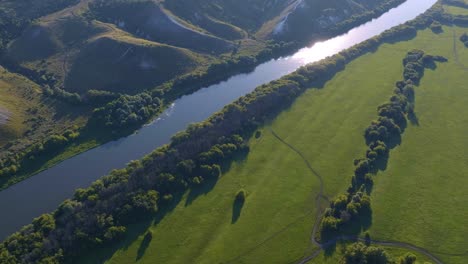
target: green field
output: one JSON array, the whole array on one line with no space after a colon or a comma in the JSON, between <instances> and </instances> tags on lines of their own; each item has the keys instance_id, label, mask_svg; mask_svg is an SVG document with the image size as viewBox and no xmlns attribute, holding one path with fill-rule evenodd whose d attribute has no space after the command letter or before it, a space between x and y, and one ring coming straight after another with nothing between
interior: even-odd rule
<instances>
[{"instance_id":1,"label":"green field","mask_svg":"<svg viewBox=\"0 0 468 264\"><path fill-rule=\"evenodd\" d=\"M459 57L458 61L465 64L464 69L456 61L453 50L453 31L458 36L468 28L454 28L444 27L444 33L429 42L432 33L427 31L420 37L408 43L399 44L413 47L426 46L425 50L432 54L439 54L449 58L449 63L440 64L436 71L427 71L416 93L416 109L419 125L408 127L402 138L403 144L392 152L387 170L377 176L373 195L374 218L371 233L374 237L409 242L425 248L434 253L447 263L466 263L468 256L467 248L468 242L467 210L468 194L465 187L468 183L468 135L468 88L467 84L468 62L468 50L456 37L456 44Z\"/></svg>"},{"instance_id":2,"label":"green field","mask_svg":"<svg viewBox=\"0 0 468 264\"><path fill-rule=\"evenodd\" d=\"M313 260L308 263L315 264L335 264L339 263L342 259L344 250L345 250L345 245L338 245L335 253L330 256L323 252ZM398 257L404 256L409 250L392 247L381 247L389 254L395 258L393 259L398 259ZM424 264L431 263L429 259L423 255L418 253L412 252L417 258L416 264Z\"/></svg>"},{"instance_id":3,"label":"green field","mask_svg":"<svg viewBox=\"0 0 468 264\"><path fill-rule=\"evenodd\" d=\"M444 5L444 10L449 13L457 15L468 15L468 9L467 9L460 7L448 5Z\"/></svg>"},{"instance_id":4,"label":"green field","mask_svg":"<svg viewBox=\"0 0 468 264\"><path fill-rule=\"evenodd\" d=\"M315 207L314 200L319 188L318 180L307 168L299 156L280 142L265 128L260 139L251 139L251 150L246 160L235 164L225 173L212 190L199 196L195 200L188 202L186 197L158 223L151 226L154 238L147 248L142 244L144 232L136 239L130 238L116 253L109 249L93 255L95 259L111 257L108 263L132 263L138 260L142 263L227 263L230 259L234 263L284 263L297 260L310 253L310 237L315 217ZM365 55L351 63L322 89L311 89L299 98L289 110L283 112L270 126L289 143L297 147L324 178L326 195L332 197L344 191L349 183L353 168L353 159L362 156L365 150L363 131L376 116L376 107L386 101L393 92L394 83L402 77L401 60L407 52L406 48L393 48L387 45L376 53ZM232 220L234 196L241 187L249 193L239 218L234 224Z\"/></svg>"}]
</instances>

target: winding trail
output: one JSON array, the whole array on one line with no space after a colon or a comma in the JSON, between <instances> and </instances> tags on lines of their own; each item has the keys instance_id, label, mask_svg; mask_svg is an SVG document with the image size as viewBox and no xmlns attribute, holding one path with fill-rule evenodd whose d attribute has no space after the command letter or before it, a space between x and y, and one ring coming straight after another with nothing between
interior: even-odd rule
<instances>
[{"instance_id":1,"label":"winding trail","mask_svg":"<svg viewBox=\"0 0 468 264\"><path fill-rule=\"evenodd\" d=\"M311 236L311 242L320 248L312 252L312 254L301 260L298 264L303 264L307 263L315 258L324 250L335 244L339 241L355 241L366 242L365 238L354 236L340 236L325 243L320 243L315 237L319 227L319 224L323 214L323 210L320 209L321 199L323 199L329 202L329 198L324 193L324 186L323 177L315 170L302 152L279 136L272 128L268 128L274 137L298 154L305 163L310 171L319 179L320 185L320 190L316 197L316 218ZM424 255L437 264L444 264L441 260L426 249L409 243L394 241L375 240L371 239L369 242L376 245L398 247L408 249Z\"/></svg>"},{"instance_id":2,"label":"winding trail","mask_svg":"<svg viewBox=\"0 0 468 264\"><path fill-rule=\"evenodd\" d=\"M277 139L292 150L299 155L306 165L309 170L314 176L318 178L320 185L319 193L317 194L315 199L316 207L316 219L314 223L313 229L310 240L312 243L318 246L322 246L317 239L316 241L315 235L318 230L320 221L322 217L323 211L324 210L320 210L321 204L322 199L329 203L330 201L328 197L324 193L324 184L323 177L315 170L302 152L292 145L287 142L282 138L271 128L268 129L276 139Z\"/></svg>"}]
</instances>

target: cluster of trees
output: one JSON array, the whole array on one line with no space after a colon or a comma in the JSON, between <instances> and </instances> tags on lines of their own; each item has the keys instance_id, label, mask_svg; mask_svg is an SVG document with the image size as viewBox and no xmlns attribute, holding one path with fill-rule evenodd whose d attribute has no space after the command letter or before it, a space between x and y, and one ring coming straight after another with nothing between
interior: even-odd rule
<instances>
[{"instance_id":1,"label":"cluster of trees","mask_svg":"<svg viewBox=\"0 0 468 264\"><path fill-rule=\"evenodd\" d=\"M260 86L253 92L237 100L204 122L191 126L185 131L174 136L170 144L158 149L141 160L132 162L124 169L114 171L109 175L93 183L91 187L77 191L75 197L66 201L53 213L44 215L0 244L0 263L42 262L46 263L61 262L94 246L119 239L128 224L141 218L150 216L179 193L202 184L207 180L218 177L223 165L231 161L238 155L249 151L243 139L252 136L258 126L290 105L301 93L315 84L324 82L343 69L346 63L376 47L380 43L391 38L408 34L407 26L401 26L385 34L385 36L372 39L320 62L305 66L294 73L265 85ZM335 207L328 210L326 219L339 225L339 221L347 219L356 219L364 212L369 210L370 199L361 184L357 182L354 186L362 186L332 203ZM374 144L369 143L370 149L367 156L369 161L386 152L384 142L378 139ZM114 120L120 112L110 105L108 111L102 110L104 120ZM424 19L423 24L432 21L430 17ZM124 108L138 111L137 106Z\"/></svg>"},{"instance_id":2,"label":"cluster of trees","mask_svg":"<svg viewBox=\"0 0 468 264\"><path fill-rule=\"evenodd\" d=\"M342 264L412 264L416 263L417 258L414 254L408 253L400 257L396 260L382 248L370 245L364 244L360 242L356 242L346 247L343 258L341 261Z\"/></svg>"},{"instance_id":3,"label":"cluster of trees","mask_svg":"<svg viewBox=\"0 0 468 264\"><path fill-rule=\"evenodd\" d=\"M48 137L41 142L35 144L23 151L19 152L13 153L0 160L0 179L10 177L16 175L22 168L25 164L29 162L33 162L37 157L49 155L61 150L66 146L77 139L80 134L76 130L70 129L59 135L55 134Z\"/></svg>"},{"instance_id":4,"label":"cluster of trees","mask_svg":"<svg viewBox=\"0 0 468 264\"><path fill-rule=\"evenodd\" d=\"M466 48L467 47L468 49L468 34L466 33L462 34L460 37L460 42L461 40L464 44Z\"/></svg>"},{"instance_id":5,"label":"cluster of trees","mask_svg":"<svg viewBox=\"0 0 468 264\"><path fill-rule=\"evenodd\" d=\"M134 96L126 95L119 96L119 98L107 104L103 107L95 109L91 118L90 122L99 126L102 126L110 128L124 128L131 127L142 124L160 110L161 102L159 98L150 96L150 94L142 93ZM101 94L105 97L112 95Z\"/></svg>"},{"instance_id":6,"label":"cluster of trees","mask_svg":"<svg viewBox=\"0 0 468 264\"><path fill-rule=\"evenodd\" d=\"M368 148L365 158L354 160L355 169L351 184L346 194L341 195L331 202L330 207L326 210L325 215L321 223L321 239L324 240L336 236L339 231L344 229L351 224L361 221L362 217L370 213L370 198L365 194L370 192L373 181L371 175L377 172L381 166L387 162L390 147L395 138L399 138L405 127L407 122L407 115L413 110L414 94L414 83L418 83L422 77L426 67L430 67L436 61L442 62L447 60L444 57L427 55L422 50L411 50L403 60L404 70L404 80L397 82L393 95L388 103L385 103L378 107L378 112L379 118L371 123L365 132L365 137Z\"/></svg>"}]
</instances>

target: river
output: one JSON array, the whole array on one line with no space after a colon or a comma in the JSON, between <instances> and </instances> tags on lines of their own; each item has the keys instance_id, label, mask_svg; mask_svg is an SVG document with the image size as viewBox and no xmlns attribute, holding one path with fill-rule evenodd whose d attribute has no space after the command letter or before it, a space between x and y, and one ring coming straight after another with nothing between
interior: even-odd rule
<instances>
[{"instance_id":1,"label":"river","mask_svg":"<svg viewBox=\"0 0 468 264\"><path fill-rule=\"evenodd\" d=\"M0 240L2 240L25 225L30 223L32 219L44 213L52 211L64 200L71 197L76 189L86 187L113 169L122 168L131 160L139 159L158 147L169 142L172 135L184 129L191 123L203 121L217 111L238 98L252 91L258 86L279 78L308 63L318 61L375 36L392 27L413 19L431 7L438 0L407 0L406 2L375 19L351 30L347 33L299 50L294 55L269 61L260 65L251 73L236 75L221 83L204 88L190 95L181 97L156 120L140 129L137 133L103 145L66 160L51 168L0 192Z\"/></svg>"}]
</instances>

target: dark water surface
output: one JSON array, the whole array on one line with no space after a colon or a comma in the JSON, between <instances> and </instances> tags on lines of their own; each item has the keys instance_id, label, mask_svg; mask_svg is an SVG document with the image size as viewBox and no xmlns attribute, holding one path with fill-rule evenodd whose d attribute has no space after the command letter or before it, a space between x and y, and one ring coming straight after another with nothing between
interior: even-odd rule
<instances>
[{"instance_id":1,"label":"dark water surface","mask_svg":"<svg viewBox=\"0 0 468 264\"><path fill-rule=\"evenodd\" d=\"M377 35L388 29L405 22L411 20L431 7L438 0L407 0L405 3L387 12L380 17L353 29L347 33L302 49L293 55L264 63L258 66L253 72L234 76L226 81L202 89L190 95L184 96L179 99L156 120L152 123L140 129L137 133L106 144L78 155L9 188L0 193L0 241L30 222L32 219L42 214L53 210L66 199L71 197L76 189L86 187L114 168L122 168L131 160L139 159L161 145L168 143L172 135L179 131L183 130L191 123L203 121L217 111L238 98L252 91L258 86L280 78L285 75L308 63L318 61Z\"/></svg>"}]
</instances>

